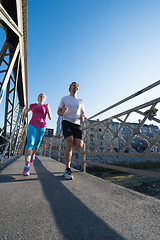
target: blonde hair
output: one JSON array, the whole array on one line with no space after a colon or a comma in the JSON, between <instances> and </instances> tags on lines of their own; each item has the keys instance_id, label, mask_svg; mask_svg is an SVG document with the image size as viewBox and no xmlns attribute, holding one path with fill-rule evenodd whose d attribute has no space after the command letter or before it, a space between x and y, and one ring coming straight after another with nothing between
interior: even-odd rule
<instances>
[{"instance_id":1,"label":"blonde hair","mask_svg":"<svg viewBox=\"0 0 160 240\"><path fill-rule=\"evenodd\" d=\"M46 100L46 95L44 93L40 93L38 96L38 99L40 95L44 95Z\"/></svg>"}]
</instances>

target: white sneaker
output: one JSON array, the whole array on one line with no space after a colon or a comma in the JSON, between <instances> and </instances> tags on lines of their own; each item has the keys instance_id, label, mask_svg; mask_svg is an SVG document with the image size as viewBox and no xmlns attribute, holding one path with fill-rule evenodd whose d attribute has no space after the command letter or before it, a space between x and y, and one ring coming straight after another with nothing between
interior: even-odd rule
<instances>
[{"instance_id":1,"label":"white sneaker","mask_svg":"<svg viewBox=\"0 0 160 240\"><path fill-rule=\"evenodd\" d=\"M75 178L73 176L70 168L69 168L67 169L66 169L63 175L64 176L66 180L73 180Z\"/></svg>"}]
</instances>

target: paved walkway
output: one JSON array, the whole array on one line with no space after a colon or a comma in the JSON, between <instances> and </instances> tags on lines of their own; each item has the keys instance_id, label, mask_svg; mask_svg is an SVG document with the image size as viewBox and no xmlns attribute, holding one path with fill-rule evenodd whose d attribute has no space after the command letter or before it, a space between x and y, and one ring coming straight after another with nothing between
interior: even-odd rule
<instances>
[{"instance_id":1,"label":"paved walkway","mask_svg":"<svg viewBox=\"0 0 160 240\"><path fill-rule=\"evenodd\" d=\"M43 157L37 157L31 169L31 175L26 177L21 175L24 163L24 155L0 171L0 240L17 240L21 239L26 240L33 240L37 239L50 240L132 240L160 240L160 200L141 194L90 175L73 170L75 180L71 181L65 181L63 177L64 165L52 159Z\"/></svg>"}]
</instances>

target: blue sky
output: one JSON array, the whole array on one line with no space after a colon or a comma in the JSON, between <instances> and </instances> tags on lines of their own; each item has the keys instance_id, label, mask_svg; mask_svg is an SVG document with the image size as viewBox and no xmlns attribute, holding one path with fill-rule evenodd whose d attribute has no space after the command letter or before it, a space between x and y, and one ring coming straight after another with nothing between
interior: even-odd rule
<instances>
[{"instance_id":1,"label":"blue sky","mask_svg":"<svg viewBox=\"0 0 160 240\"><path fill-rule=\"evenodd\" d=\"M37 96L41 91L47 94L47 102L51 107L53 115L53 120L47 120L48 127L55 128L57 119L57 110L61 97L69 94L68 89L69 84L73 81L79 82L80 86L78 96L84 100L85 106L86 116L89 117L141 89L155 82L160 79L160 33L159 29L160 23L160 0L54 0L38 1L28 0L28 73L29 103L36 102ZM141 102L145 102L159 96L159 88L155 88L151 93L132 101L124 106L127 108L133 107ZM123 111L123 107L116 111ZM103 119L103 115L97 118Z\"/></svg>"}]
</instances>

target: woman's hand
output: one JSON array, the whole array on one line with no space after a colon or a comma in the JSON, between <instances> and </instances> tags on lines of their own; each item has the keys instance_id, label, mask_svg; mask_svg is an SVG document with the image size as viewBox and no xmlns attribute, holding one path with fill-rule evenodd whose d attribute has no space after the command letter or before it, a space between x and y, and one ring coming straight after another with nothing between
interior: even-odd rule
<instances>
[{"instance_id":1,"label":"woman's hand","mask_svg":"<svg viewBox=\"0 0 160 240\"><path fill-rule=\"evenodd\" d=\"M49 104L46 104L47 109L47 113L50 109L50 108Z\"/></svg>"},{"instance_id":2,"label":"woman's hand","mask_svg":"<svg viewBox=\"0 0 160 240\"><path fill-rule=\"evenodd\" d=\"M29 107L25 113L25 117L27 118L28 117L28 113L32 112L31 111L31 107L29 105Z\"/></svg>"}]
</instances>

